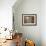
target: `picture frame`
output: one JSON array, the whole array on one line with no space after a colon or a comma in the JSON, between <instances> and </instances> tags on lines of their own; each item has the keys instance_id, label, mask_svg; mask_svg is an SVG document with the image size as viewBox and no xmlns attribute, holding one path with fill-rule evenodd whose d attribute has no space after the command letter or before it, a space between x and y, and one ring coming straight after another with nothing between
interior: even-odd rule
<instances>
[{"instance_id":1,"label":"picture frame","mask_svg":"<svg viewBox=\"0 0 46 46\"><path fill-rule=\"evenodd\" d=\"M36 26L37 24L37 14L22 14L22 26Z\"/></svg>"}]
</instances>

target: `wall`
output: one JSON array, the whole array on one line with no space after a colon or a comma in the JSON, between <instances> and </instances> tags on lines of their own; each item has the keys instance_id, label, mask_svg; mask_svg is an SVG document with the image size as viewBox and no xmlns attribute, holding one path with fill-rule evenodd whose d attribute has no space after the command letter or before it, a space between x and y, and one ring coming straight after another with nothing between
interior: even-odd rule
<instances>
[{"instance_id":1,"label":"wall","mask_svg":"<svg viewBox=\"0 0 46 46\"><path fill-rule=\"evenodd\" d=\"M21 0L20 1L18 0L18 2L15 3L15 5L13 7L14 20L15 21L14 24L15 24L15 32L17 30L18 32L22 32L23 33L23 36L25 40L27 38L28 39L34 40L36 44L36 46L41 46L41 35L40 32L41 32L41 29L40 28L41 26L40 25L42 23L40 21L41 18L40 18L41 16L40 15L41 15L41 1L40 0ZM22 14L37 14L37 26L22 26ZM19 3L18 3L19 2Z\"/></svg>"},{"instance_id":2,"label":"wall","mask_svg":"<svg viewBox=\"0 0 46 46\"><path fill-rule=\"evenodd\" d=\"M13 14L12 14L12 7L16 1L16 0L0 0L0 32L1 34L0 35L1 37L0 38L5 38L5 36L10 35L10 32L8 31L7 32L3 31L4 29L1 29L2 26L3 28L5 27L8 28L10 30L12 29L12 23L13 21L12 21L12 16ZM1 32L2 32L2 33Z\"/></svg>"},{"instance_id":3,"label":"wall","mask_svg":"<svg viewBox=\"0 0 46 46\"><path fill-rule=\"evenodd\" d=\"M40 18L41 22L41 38L42 46L46 46L46 0L41 0L41 20Z\"/></svg>"},{"instance_id":4,"label":"wall","mask_svg":"<svg viewBox=\"0 0 46 46\"><path fill-rule=\"evenodd\" d=\"M0 27L6 27L10 29L12 29L12 8L13 4L17 1L15 0L0 0Z\"/></svg>"}]
</instances>

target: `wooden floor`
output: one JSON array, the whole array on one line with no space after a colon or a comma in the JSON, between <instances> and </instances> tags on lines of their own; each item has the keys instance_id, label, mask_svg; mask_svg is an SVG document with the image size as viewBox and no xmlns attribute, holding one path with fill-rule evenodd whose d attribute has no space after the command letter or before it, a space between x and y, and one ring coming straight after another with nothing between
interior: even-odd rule
<instances>
[{"instance_id":1,"label":"wooden floor","mask_svg":"<svg viewBox=\"0 0 46 46\"><path fill-rule=\"evenodd\" d=\"M0 46L16 46L15 41L15 39L11 40L6 40L6 42L5 42L1 45Z\"/></svg>"}]
</instances>

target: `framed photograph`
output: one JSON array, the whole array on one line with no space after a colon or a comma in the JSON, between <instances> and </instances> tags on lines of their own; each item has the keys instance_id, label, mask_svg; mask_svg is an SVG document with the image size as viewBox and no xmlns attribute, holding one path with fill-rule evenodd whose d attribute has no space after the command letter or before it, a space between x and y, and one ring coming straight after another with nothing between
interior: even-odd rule
<instances>
[{"instance_id":1,"label":"framed photograph","mask_svg":"<svg viewBox=\"0 0 46 46\"><path fill-rule=\"evenodd\" d=\"M22 26L36 26L37 24L37 14L22 14Z\"/></svg>"}]
</instances>

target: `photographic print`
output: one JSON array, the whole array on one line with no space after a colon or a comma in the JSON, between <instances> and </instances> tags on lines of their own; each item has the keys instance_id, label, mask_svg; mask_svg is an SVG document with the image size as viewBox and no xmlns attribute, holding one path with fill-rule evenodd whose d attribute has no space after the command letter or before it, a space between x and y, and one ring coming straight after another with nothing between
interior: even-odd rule
<instances>
[{"instance_id":1,"label":"photographic print","mask_svg":"<svg viewBox=\"0 0 46 46\"><path fill-rule=\"evenodd\" d=\"M37 14L22 14L22 25L25 26L33 26L37 25Z\"/></svg>"}]
</instances>

